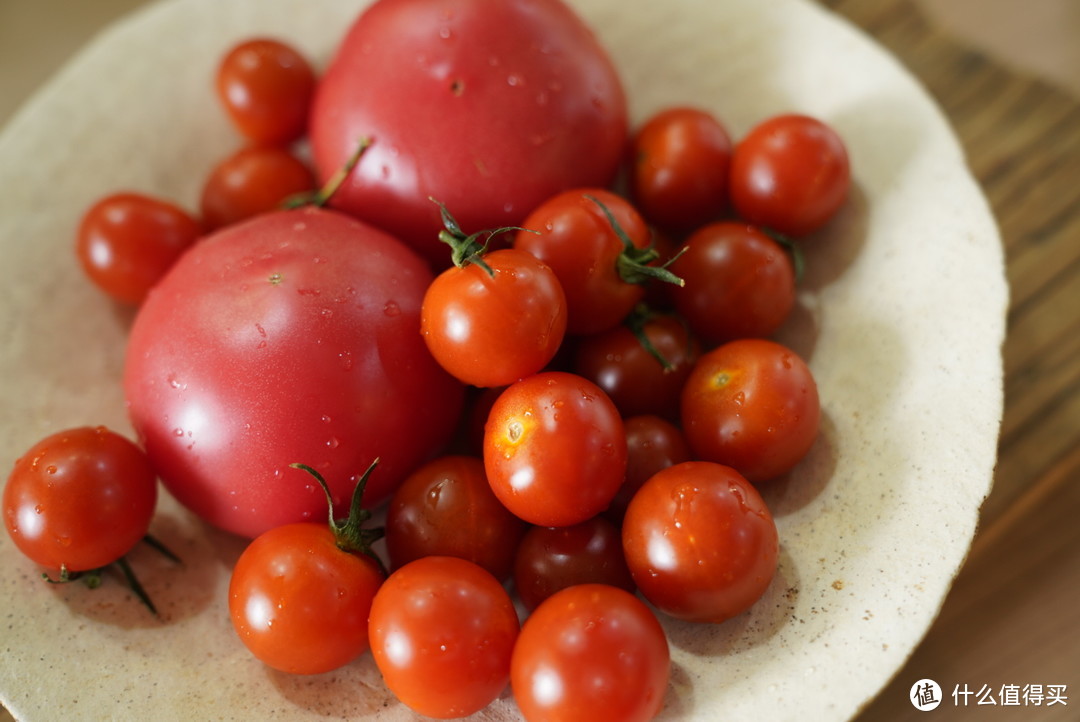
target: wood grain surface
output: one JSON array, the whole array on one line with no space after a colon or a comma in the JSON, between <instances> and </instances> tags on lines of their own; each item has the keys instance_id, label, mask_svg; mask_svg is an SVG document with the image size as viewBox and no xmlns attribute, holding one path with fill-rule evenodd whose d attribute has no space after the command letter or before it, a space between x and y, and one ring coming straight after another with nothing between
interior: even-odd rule
<instances>
[{"instance_id":1,"label":"wood grain surface","mask_svg":"<svg viewBox=\"0 0 1080 722\"><path fill-rule=\"evenodd\" d=\"M911 0L824 0L824 4L869 32L920 78L951 120L997 218L1003 237L1011 296L1004 356L1005 406L993 492L984 505L975 542L935 624L908 663L859 718L860 722L918 719L979 720L1080 720L1080 102L1041 82L1006 70L986 57L958 46L929 26ZM1067 704L1036 704L1002 705L1002 689L1012 687L1066 685ZM934 679L943 687L944 702L932 713L921 712L908 702L911 685L922 678ZM991 691L997 705L978 704L980 690Z\"/></svg>"}]
</instances>

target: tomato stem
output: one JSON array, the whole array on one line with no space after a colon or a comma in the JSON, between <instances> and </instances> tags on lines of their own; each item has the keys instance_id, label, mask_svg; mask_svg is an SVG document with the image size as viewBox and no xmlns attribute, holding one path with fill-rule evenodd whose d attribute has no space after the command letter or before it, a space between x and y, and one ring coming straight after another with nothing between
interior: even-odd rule
<instances>
[{"instance_id":1,"label":"tomato stem","mask_svg":"<svg viewBox=\"0 0 1080 722\"><path fill-rule=\"evenodd\" d=\"M665 373L673 371L675 367L654 345L645 332L645 325L652 319L657 316L657 312L640 303L626 319L624 323L633 334L643 349L659 362Z\"/></svg>"},{"instance_id":2,"label":"tomato stem","mask_svg":"<svg viewBox=\"0 0 1080 722\"><path fill-rule=\"evenodd\" d=\"M492 238L500 234L513 231L537 232L532 230L509 226L479 231L472 234L466 234L444 204L433 197L428 198L438 206L443 226L438 235L439 240L451 247L451 260L458 269L473 263L486 271L490 277L494 277L494 270L483 260L483 255L487 253Z\"/></svg>"},{"instance_id":3,"label":"tomato stem","mask_svg":"<svg viewBox=\"0 0 1080 722\"><path fill-rule=\"evenodd\" d=\"M285 199L282 203L282 209L293 209L306 206L324 207L341 186L350 173L357 164L364 153L374 143L370 137L364 136L359 139L357 147L347 160L344 165L335 172L323 187L315 191L299 193Z\"/></svg>"},{"instance_id":4,"label":"tomato stem","mask_svg":"<svg viewBox=\"0 0 1080 722\"><path fill-rule=\"evenodd\" d=\"M617 260L616 264L619 275L625 282L639 285L655 279L682 287L685 281L667 268L681 255L681 251L660 266L648 265L660 257L653 241L644 248L638 248L604 203L594 196L585 193L584 197L597 205L604 214L616 236L620 239L624 248Z\"/></svg>"},{"instance_id":5,"label":"tomato stem","mask_svg":"<svg viewBox=\"0 0 1080 722\"><path fill-rule=\"evenodd\" d=\"M385 576L388 572L381 559L371 548L372 544L384 536L385 531L382 527L366 528L362 525L373 516L370 511L362 507L362 497L369 478L380 461L377 457L361 476L352 494L348 516L343 521L335 518L332 494L325 479L317 470L303 463L292 463L291 467L305 471L317 481L325 493L329 509L328 522L338 548L348 553L365 555L373 560Z\"/></svg>"},{"instance_id":6,"label":"tomato stem","mask_svg":"<svg viewBox=\"0 0 1080 722\"><path fill-rule=\"evenodd\" d=\"M798 282L802 279L805 268L805 260L800 246L790 237L784 234L769 228L761 227L762 232L763 232L782 247L791 260L793 266L795 281Z\"/></svg>"}]
</instances>

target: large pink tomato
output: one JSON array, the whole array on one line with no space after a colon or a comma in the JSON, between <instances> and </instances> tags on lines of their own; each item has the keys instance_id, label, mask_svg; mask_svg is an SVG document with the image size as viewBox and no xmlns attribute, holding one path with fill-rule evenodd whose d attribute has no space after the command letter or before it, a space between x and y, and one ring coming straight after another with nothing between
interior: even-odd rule
<instances>
[{"instance_id":1,"label":"large pink tomato","mask_svg":"<svg viewBox=\"0 0 1080 722\"><path fill-rule=\"evenodd\" d=\"M569 187L607 186L617 171L627 138L626 98L615 68L593 33L562 0L377 0L356 20L319 85L313 104L310 132L315 164L323 181L344 165L362 136L374 141L330 204L392 232L441 267L449 264L449 252L436 238L441 225L438 207L429 200L431 196L446 204L466 232L518 224L540 202Z\"/></svg>"},{"instance_id":2,"label":"large pink tomato","mask_svg":"<svg viewBox=\"0 0 1080 722\"><path fill-rule=\"evenodd\" d=\"M376 457L381 460L366 489L365 500L371 504L388 495L406 474L437 451L449 436L460 412L462 387L435 364L419 332L420 304L432 273L416 254L383 232L336 212L312 208L267 214L211 235L190 250L151 292L134 322L127 353L124 384L132 422L163 482L176 498L210 523L248 537L287 522L326 518L326 495L308 475L289 464L309 464L327 478L338 511L344 513L356 480Z\"/></svg>"}]
</instances>

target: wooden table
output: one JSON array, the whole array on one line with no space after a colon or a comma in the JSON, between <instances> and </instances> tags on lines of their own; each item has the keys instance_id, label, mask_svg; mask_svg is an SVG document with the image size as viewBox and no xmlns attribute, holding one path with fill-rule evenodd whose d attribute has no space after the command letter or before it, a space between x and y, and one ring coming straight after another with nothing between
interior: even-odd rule
<instances>
[{"instance_id":1,"label":"wooden table","mask_svg":"<svg viewBox=\"0 0 1080 722\"><path fill-rule=\"evenodd\" d=\"M1005 406L993 492L982 508L979 531L968 558L933 627L904 668L860 717L860 721L923 719L974 720L1080 720L1080 102L1035 80L1012 74L986 57L959 47L932 29L910 0L822 0L875 37L920 78L950 118L998 219L1004 241L1011 298L1005 347ZM1002 686L1066 684L1068 705L1001 706ZM911 685L923 677L939 682L946 699L929 718L907 702ZM982 685L993 691L994 707L976 704ZM957 685L976 693L956 703L952 694Z\"/></svg>"},{"instance_id":2,"label":"wooden table","mask_svg":"<svg viewBox=\"0 0 1080 722\"><path fill-rule=\"evenodd\" d=\"M921 16L913 0L823 0L824 4L852 20L892 51L929 88L953 123L999 220L1004 240L1012 297L1005 348L1006 401L994 491L983 508L980 532L938 619L907 665L858 719L867 721L917 719L1080 720L1080 102L1039 82L1008 72L988 58L958 47L933 29ZM951 693L957 684L976 693L984 684L998 696L1003 685L1067 684L1068 706L980 707L974 694L966 707L955 705ZM921 678L936 679L944 689L944 704L927 718L907 701L911 684ZM11 718L0 709L0 722Z\"/></svg>"}]
</instances>

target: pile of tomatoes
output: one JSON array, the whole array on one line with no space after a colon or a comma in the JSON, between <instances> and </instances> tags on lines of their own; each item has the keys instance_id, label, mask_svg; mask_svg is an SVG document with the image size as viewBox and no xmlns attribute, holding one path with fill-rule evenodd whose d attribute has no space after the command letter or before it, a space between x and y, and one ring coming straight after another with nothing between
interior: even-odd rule
<instances>
[{"instance_id":1,"label":"pile of tomatoes","mask_svg":"<svg viewBox=\"0 0 1080 722\"><path fill-rule=\"evenodd\" d=\"M151 526L159 477L174 496L210 524L253 539L233 570L228 608L241 641L264 663L289 673L317 674L343 666L370 649L389 689L407 706L430 717L461 717L482 709L508 687L527 719L650 719L663 706L671 658L659 616L717 624L748 610L772 583L779 547L776 525L755 486L787 474L817 439L820 410L815 380L799 355L769 339L795 305L799 239L824 226L845 201L850 180L845 146L829 126L804 114L770 117L734 144L718 118L694 106L663 109L630 133L618 75L588 29L558 0L524 14L515 0L457 3L457 16L419 0L379 0L361 15L322 79L301 54L281 41L261 38L240 43L223 58L217 74L218 97L246 145L209 172L197 216L164 199L129 192L107 196L86 212L77 235L77 255L91 281L119 302L137 306L123 382L138 445L103 427L65 430L38 443L18 460L3 492L7 531L26 555L64 580L120 560ZM417 57L415 38L458 44L441 64L436 46ZM420 80L373 74L371 68L411 66ZM369 509L385 501L386 526L371 529ZM434 105L426 124L415 122L419 98ZM372 549L385 534L385 561ZM523 106L507 94L534 93ZM492 72L506 85L487 89Z\"/></svg>"}]
</instances>

